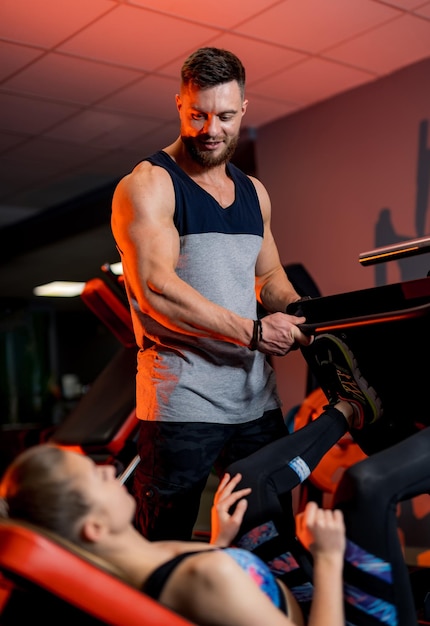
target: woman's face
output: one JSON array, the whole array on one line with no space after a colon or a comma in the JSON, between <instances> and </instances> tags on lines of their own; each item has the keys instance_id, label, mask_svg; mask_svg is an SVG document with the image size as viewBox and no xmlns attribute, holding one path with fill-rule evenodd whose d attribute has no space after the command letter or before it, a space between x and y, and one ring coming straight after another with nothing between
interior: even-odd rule
<instances>
[{"instance_id":1,"label":"woman's face","mask_svg":"<svg viewBox=\"0 0 430 626\"><path fill-rule=\"evenodd\" d=\"M96 465L89 457L65 450L65 466L67 474L73 481L74 485L85 497L91 508L91 513L101 516L104 522L108 526L111 533L119 532L129 525L133 519L135 511L135 501L133 497L127 490L116 478L116 469L111 465Z\"/></svg>"}]
</instances>

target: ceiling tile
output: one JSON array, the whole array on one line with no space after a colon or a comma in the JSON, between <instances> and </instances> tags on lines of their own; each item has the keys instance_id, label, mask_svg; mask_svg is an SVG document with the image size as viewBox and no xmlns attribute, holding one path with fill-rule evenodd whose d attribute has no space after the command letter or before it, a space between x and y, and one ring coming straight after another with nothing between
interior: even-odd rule
<instances>
[{"instance_id":1,"label":"ceiling tile","mask_svg":"<svg viewBox=\"0 0 430 626\"><path fill-rule=\"evenodd\" d=\"M177 56L182 56L202 41L214 35L216 31L181 20L128 5L122 5L85 29L59 48L64 51L145 71L151 71L170 61Z\"/></svg>"},{"instance_id":2,"label":"ceiling tile","mask_svg":"<svg viewBox=\"0 0 430 626\"><path fill-rule=\"evenodd\" d=\"M246 19L260 12L273 4L275 0L234 0L234 2L213 2L208 11L208 4L199 4L192 0L156 0L130 0L129 4L155 9L160 12L164 12L172 16L182 17L197 23L224 28L230 28Z\"/></svg>"},{"instance_id":3,"label":"ceiling tile","mask_svg":"<svg viewBox=\"0 0 430 626\"><path fill-rule=\"evenodd\" d=\"M389 19L397 16L399 12L395 9L369 0L325 0L290 0L286 3L277 4L266 12L238 27L237 32L241 33L301 51L317 53L332 45L354 36Z\"/></svg>"},{"instance_id":4,"label":"ceiling tile","mask_svg":"<svg viewBox=\"0 0 430 626\"><path fill-rule=\"evenodd\" d=\"M406 10L410 10L417 9L423 5L423 0L385 0L385 4L389 5Z\"/></svg>"},{"instance_id":5,"label":"ceiling tile","mask_svg":"<svg viewBox=\"0 0 430 626\"><path fill-rule=\"evenodd\" d=\"M236 54L241 60L247 70L247 85L250 86L256 81L273 74L307 58L307 55L275 45L228 33L217 37L212 41L210 45L230 50Z\"/></svg>"},{"instance_id":6,"label":"ceiling tile","mask_svg":"<svg viewBox=\"0 0 430 626\"><path fill-rule=\"evenodd\" d=\"M430 56L430 22L410 15L406 14L400 18L330 50L326 56L336 60L351 64L357 67L361 67L377 74L382 75Z\"/></svg>"},{"instance_id":7,"label":"ceiling tile","mask_svg":"<svg viewBox=\"0 0 430 626\"><path fill-rule=\"evenodd\" d=\"M136 151L140 154L140 158L165 147L177 139L179 132L179 123L177 119L173 122L163 122L155 131L137 135L134 141L130 141L128 148Z\"/></svg>"},{"instance_id":8,"label":"ceiling tile","mask_svg":"<svg viewBox=\"0 0 430 626\"><path fill-rule=\"evenodd\" d=\"M133 117L127 116L117 117L116 116L117 123L114 125L110 125L102 134L98 134L93 140L96 146L105 149L119 149L135 139L137 134L142 135L153 132L160 127L160 122L156 120L141 118L137 119Z\"/></svg>"},{"instance_id":9,"label":"ceiling tile","mask_svg":"<svg viewBox=\"0 0 430 626\"><path fill-rule=\"evenodd\" d=\"M91 144L101 135L108 133L114 129L122 126L123 119L121 115L92 109L83 111L62 123L57 125L51 130L45 133L46 137L64 140L72 143Z\"/></svg>"},{"instance_id":10,"label":"ceiling tile","mask_svg":"<svg viewBox=\"0 0 430 626\"><path fill-rule=\"evenodd\" d=\"M141 76L137 71L129 70L55 53L51 53L40 59L11 79L3 84L4 88L45 98L51 98L61 101L69 101L73 103L90 104L97 101Z\"/></svg>"},{"instance_id":11,"label":"ceiling tile","mask_svg":"<svg viewBox=\"0 0 430 626\"><path fill-rule=\"evenodd\" d=\"M103 107L105 107L135 115L151 116L159 120L165 119L169 120L177 118L175 99L175 95L179 89L179 78L174 79L150 75L129 87L125 87L114 95L103 100Z\"/></svg>"},{"instance_id":12,"label":"ceiling tile","mask_svg":"<svg viewBox=\"0 0 430 626\"><path fill-rule=\"evenodd\" d=\"M40 50L26 46L19 45L0 41L0 81L4 80L7 77L24 67L29 63L42 54Z\"/></svg>"},{"instance_id":13,"label":"ceiling tile","mask_svg":"<svg viewBox=\"0 0 430 626\"><path fill-rule=\"evenodd\" d=\"M46 191L47 187L52 185L52 180L64 171L64 163L60 160L45 160L33 158L26 153L20 158L18 157L23 154L17 151L16 156L12 155L6 160L0 156L0 165L6 186L2 183L0 186L2 196L5 191L14 193L13 201L8 204L16 206L31 206L32 203L23 200L26 193L29 199L35 189L40 188ZM35 198L34 207L44 208L44 203L42 199L39 203ZM25 184L23 184L23 177L19 175L23 168L27 170L25 178Z\"/></svg>"},{"instance_id":14,"label":"ceiling tile","mask_svg":"<svg viewBox=\"0 0 430 626\"><path fill-rule=\"evenodd\" d=\"M134 131L134 136L127 136L127 144L120 149L111 149L102 151L91 158L90 171L94 173L107 173L117 178L130 172L133 167L146 156L170 144L177 138L179 130L178 122L160 125L151 129L147 128L146 132L138 133L143 130L140 126L135 126ZM82 175L89 171L88 164L81 160L81 164L77 162L73 170L76 173L82 172ZM102 141L97 141L96 148L101 148ZM78 148L82 153L82 149Z\"/></svg>"},{"instance_id":15,"label":"ceiling tile","mask_svg":"<svg viewBox=\"0 0 430 626\"><path fill-rule=\"evenodd\" d=\"M100 147L95 146L91 146L83 153L82 148L79 144L71 142L39 136L28 141L25 145L19 146L10 151L10 157L16 162L23 161L29 159L39 163L44 167L45 163L53 164L58 164L59 169L72 168L87 160L95 158L105 153Z\"/></svg>"},{"instance_id":16,"label":"ceiling tile","mask_svg":"<svg viewBox=\"0 0 430 626\"><path fill-rule=\"evenodd\" d=\"M51 48L61 42L116 5L113 0L5 0L1 0L0 7L0 37L11 41Z\"/></svg>"},{"instance_id":17,"label":"ceiling tile","mask_svg":"<svg viewBox=\"0 0 430 626\"><path fill-rule=\"evenodd\" d=\"M19 133L14 133L0 132L0 155L4 151L10 149L20 143L27 140L27 136L18 134Z\"/></svg>"},{"instance_id":18,"label":"ceiling tile","mask_svg":"<svg viewBox=\"0 0 430 626\"><path fill-rule=\"evenodd\" d=\"M137 149L131 150L120 150L113 150L105 152L91 161L90 170L87 164L82 163L80 167L78 164L74 170L74 174L88 177L97 175L100 181L103 176L107 182L108 175L110 180L118 180L124 175L130 172L133 167L142 159L142 151Z\"/></svg>"},{"instance_id":19,"label":"ceiling tile","mask_svg":"<svg viewBox=\"0 0 430 626\"><path fill-rule=\"evenodd\" d=\"M425 17L430 19L430 2L429 2L414 10L414 14Z\"/></svg>"},{"instance_id":20,"label":"ceiling tile","mask_svg":"<svg viewBox=\"0 0 430 626\"><path fill-rule=\"evenodd\" d=\"M52 103L40 100L6 94L0 91L0 109L3 113L0 117L0 129L33 135L43 132L58 122L63 120L76 112L76 108L69 105L63 104Z\"/></svg>"},{"instance_id":21,"label":"ceiling tile","mask_svg":"<svg viewBox=\"0 0 430 626\"><path fill-rule=\"evenodd\" d=\"M261 126L430 56L430 0L236 0L200 5L191 0L0 0L0 225L28 214L76 198L130 171L139 159L173 142L178 137L179 123L174 97L178 89L182 62L190 52L203 45L215 45L235 51L246 66L248 107L242 129L256 137ZM0 272L0 292L13 286L15 292L31 291L34 279L31 263L38 271L50 256L41 249L37 264L30 256L21 266L19 255L14 264L13 279L6 288ZM71 250L77 261L89 256L82 243ZM94 270L99 251L93 249L91 269L81 270L84 277ZM55 247L55 255L63 254L65 245ZM52 264L42 270L48 279ZM401 107L401 100L389 108Z\"/></svg>"},{"instance_id":22,"label":"ceiling tile","mask_svg":"<svg viewBox=\"0 0 430 626\"><path fill-rule=\"evenodd\" d=\"M299 108L297 104L293 103L274 101L260 96L250 91L248 95L249 104L245 115L243 119L244 126L254 129L258 127L290 114Z\"/></svg>"},{"instance_id":23,"label":"ceiling tile","mask_svg":"<svg viewBox=\"0 0 430 626\"><path fill-rule=\"evenodd\" d=\"M269 92L271 96L280 99L287 98L292 102L300 103L306 105L332 96L343 91L353 88L369 80L369 74L358 70L317 58L314 58L285 71L270 79L262 81L256 86L254 85L253 90L263 94Z\"/></svg>"}]
</instances>

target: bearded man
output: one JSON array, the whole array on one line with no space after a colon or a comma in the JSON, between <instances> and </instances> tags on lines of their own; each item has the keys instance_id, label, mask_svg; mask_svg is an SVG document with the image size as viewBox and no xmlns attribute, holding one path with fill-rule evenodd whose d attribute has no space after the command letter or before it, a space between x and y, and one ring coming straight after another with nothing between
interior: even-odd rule
<instances>
[{"instance_id":1,"label":"bearded man","mask_svg":"<svg viewBox=\"0 0 430 626\"><path fill-rule=\"evenodd\" d=\"M111 227L121 258L138 350L136 384L137 417L141 420L137 446L140 459L134 478L133 490L137 503L136 526L149 540L190 539L199 510L201 493L213 468L221 478L226 467L287 433L275 380L267 355L285 356L293 346L308 345L313 339L304 335L298 327L306 318L285 314L287 305L301 298L285 274L271 229L271 208L269 194L258 179L245 174L230 162L238 142L241 124L249 103L245 98L245 69L236 55L223 49L204 47L191 54L182 65L180 91L176 98L181 133L174 143L146 158L119 182L113 197ZM257 300L269 314L260 319L257 314Z\"/></svg>"}]
</instances>

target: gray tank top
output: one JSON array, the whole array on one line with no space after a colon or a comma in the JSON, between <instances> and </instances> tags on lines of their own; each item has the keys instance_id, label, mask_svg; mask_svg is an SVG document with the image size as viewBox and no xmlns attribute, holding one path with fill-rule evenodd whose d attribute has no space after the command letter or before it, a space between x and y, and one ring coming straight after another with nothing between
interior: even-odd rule
<instances>
[{"instance_id":1,"label":"gray tank top","mask_svg":"<svg viewBox=\"0 0 430 626\"><path fill-rule=\"evenodd\" d=\"M205 338L192 337L173 332L142 312L137 306L132 287L125 276L138 348L137 395L137 415L140 419L173 422L195 422L237 424L257 419L266 411L281 406L276 390L275 375L264 354L231 343ZM257 315L255 291L255 263L262 244L263 222L256 190L249 178L231 163L226 167L235 185L235 200L229 208L222 208L213 197L197 184L164 152L160 150L146 160L167 170L173 182L176 202L174 220L180 239L180 256L176 271L178 276L210 300L244 317L255 319Z\"/></svg>"}]
</instances>

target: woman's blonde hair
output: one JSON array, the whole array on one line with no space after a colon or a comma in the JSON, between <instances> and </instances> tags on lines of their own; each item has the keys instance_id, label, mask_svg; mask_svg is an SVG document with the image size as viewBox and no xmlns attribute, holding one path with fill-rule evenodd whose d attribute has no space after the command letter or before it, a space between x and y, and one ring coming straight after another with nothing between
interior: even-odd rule
<instances>
[{"instance_id":1,"label":"woman's blonde hair","mask_svg":"<svg viewBox=\"0 0 430 626\"><path fill-rule=\"evenodd\" d=\"M32 523L53 532L81 546L80 527L79 521L90 511L90 505L76 487L71 477L67 477L65 470L65 452L60 448L52 444L40 444L29 448L17 456L5 472L0 485L0 496L4 499L0 509L0 515Z\"/></svg>"}]
</instances>

